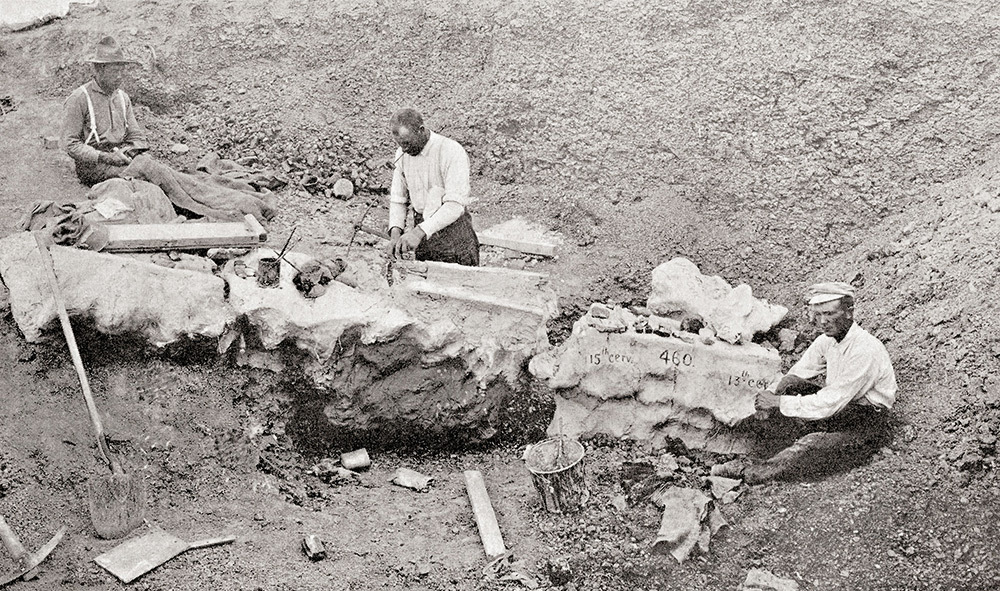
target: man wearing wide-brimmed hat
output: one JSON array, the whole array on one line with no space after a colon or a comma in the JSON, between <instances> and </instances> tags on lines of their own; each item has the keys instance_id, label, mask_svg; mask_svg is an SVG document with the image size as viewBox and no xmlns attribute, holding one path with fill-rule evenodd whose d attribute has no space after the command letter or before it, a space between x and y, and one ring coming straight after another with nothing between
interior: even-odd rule
<instances>
[{"instance_id":1,"label":"man wearing wide-brimmed hat","mask_svg":"<svg viewBox=\"0 0 1000 591\"><path fill-rule=\"evenodd\" d=\"M178 212L189 217L199 216L219 220L242 220L246 214L252 214L259 220L269 220L276 212L270 201L269 191L253 185L247 179L263 180L264 176L248 171L239 179L202 170L195 173L181 172L143 152L148 148L146 133L136 120L131 101L120 86L129 69L138 63L128 58L112 37L103 37L87 59L93 66L93 80L76 89L65 102L61 138L62 146L73 159L79 179L87 186L118 178L154 184L162 191L164 200L169 200Z\"/></svg>"},{"instance_id":2,"label":"man wearing wide-brimmed hat","mask_svg":"<svg viewBox=\"0 0 1000 591\"><path fill-rule=\"evenodd\" d=\"M85 184L90 185L119 176L135 155L148 147L145 131L136 120L130 98L120 87L129 69L137 63L127 57L114 38L109 36L101 39L87 60L92 64L93 79L76 90L65 100L60 144L74 161L78 177Z\"/></svg>"},{"instance_id":3,"label":"man wearing wide-brimmed hat","mask_svg":"<svg viewBox=\"0 0 1000 591\"><path fill-rule=\"evenodd\" d=\"M713 471L720 475L744 477L750 483L802 475L808 472L835 469L838 463L853 464L881 445L888 434L885 413L896 400L897 384L889 354L881 341L854 322L855 289L847 283L831 282L811 285L807 301L813 320L823 333L809 346L800 359L772 389L760 394L757 407L765 411L776 408L800 431L812 431L766 461L755 464L732 462L717 467Z\"/></svg>"}]
</instances>

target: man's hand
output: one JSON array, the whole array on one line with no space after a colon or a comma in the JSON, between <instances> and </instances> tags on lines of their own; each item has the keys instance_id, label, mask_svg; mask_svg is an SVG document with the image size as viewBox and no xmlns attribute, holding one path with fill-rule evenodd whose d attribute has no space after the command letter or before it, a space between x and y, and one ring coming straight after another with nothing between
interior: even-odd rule
<instances>
[{"instance_id":1,"label":"man's hand","mask_svg":"<svg viewBox=\"0 0 1000 591\"><path fill-rule=\"evenodd\" d=\"M398 227L392 227L389 231L389 242L386 248L386 253L391 257L395 256L395 253L402 234L402 229Z\"/></svg>"},{"instance_id":2,"label":"man's hand","mask_svg":"<svg viewBox=\"0 0 1000 591\"><path fill-rule=\"evenodd\" d=\"M758 420L768 420L774 412L779 408L779 398L772 392L765 390L759 393L755 401L755 418Z\"/></svg>"},{"instance_id":3,"label":"man's hand","mask_svg":"<svg viewBox=\"0 0 1000 591\"><path fill-rule=\"evenodd\" d=\"M778 396L795 396L815 393L820 388L808 380L790 374L783 377L775 388L775 394Z\"/></svg>"},{"instance_id":4,"label":"man's hand","mask_svg":"<svg viewBox=\"0 0 1000 591\"><path fill-rule=\"evenodd\" d=\"M393 256L400 259L404 253L415 250L426 236L425 232L418 226L403 234L394 244Z\"/></svg>"},{"instance_id":5,"label":"man's hand","mask_svg":"<svg viewBox=\"0 0 1000 591\"><path fill-rule=\"evenodd\" d=\"M98 156L98 162L106 165L115 166L126 166L131 162L130 158L120 151L117 147L113 152L101 152Z\"/></svg>"},{"instance_id":6,"label":"man's hand","mask_svg":"<svg viewBox=\"0 0 1000 591\"><path fill-rule=\"evenodd\" d=\"M779 407L779 397L770 391L764 390L757 395L755 407L758 411L772 410Z\"/></svg>"}]
</instances>

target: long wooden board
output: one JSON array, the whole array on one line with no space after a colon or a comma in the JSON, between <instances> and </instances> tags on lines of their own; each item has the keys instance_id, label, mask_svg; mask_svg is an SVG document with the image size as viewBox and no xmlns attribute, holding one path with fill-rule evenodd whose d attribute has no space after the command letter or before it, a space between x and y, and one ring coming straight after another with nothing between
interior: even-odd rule
<instances>
[{"instance_id":1,"label":"long wooden board","mask_svg":"<svg viewBox=\"0 0 1000 591\"><path fill-rule=\"evenodd\" d=\"M558 252L563 238L554 236L539 224L516 218L476 232L481 245L504 247L524 253L533 254L549 257L554 257Z\"/></svg>"},{"instance_id":2,"label":"long wooden board","mask_svg":"<svg viewBox=\"0 0 1000 591\"><path fill-rule=\"evenodd\" d=\"M477 470L466 470L464 474L471 505L486 555L492 559L503 554L507 551L500 531L496 516L486 489L482 473Z\"/></svg>"},{"instance_id":3,"label":"long wooden board","mask_svg":"<svg viewBox=\"0 0 1000 591\"><path fill-rule=\"evenodd\" d=\"M109 241L103 252L144 252L178 250L191 250L228 247L258 247L266 241L267 233L253 215L247 214L242 222L223 222L213 223L197 222L173 224L110 224L106 226L109 232Z\"/></svg>"},{"instance_id":4,"label":"long wooden board","mask_svg":"<svg viewBox=\"0 0 1000 591\"><path fill-rule=\"evenodd\" d=\"M406 270L404 280L400 282L401 289L432 296L441 296L455 300L461 300L480 305L518 310L543 317L557 313L555 296L548 297L551 291L541 289L548 285L549 277L541 273L497 267L476 267L430 261L405 261L398 263L399 267Z\"/></svg>"},{"instance_id":5,"label":"long wooden board","mask_svg":"<svg viewBox=\"0 0 1000 591\"><path fill-rule=\"evenodd\" d=\"M529 240L497 236L480 233L478 237L480 244L490 246L496 246L506 248L520 252L530 254L534 254L551 258L557 254L558 250L558 245Z\"/></svg>"}]
</instances>

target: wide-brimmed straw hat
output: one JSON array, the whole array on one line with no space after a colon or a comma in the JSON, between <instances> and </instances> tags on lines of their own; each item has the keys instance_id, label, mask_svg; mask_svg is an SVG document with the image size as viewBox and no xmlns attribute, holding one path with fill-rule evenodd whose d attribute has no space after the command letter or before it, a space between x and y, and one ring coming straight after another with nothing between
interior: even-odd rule
<instances>
[{"instance_id":1,"label":"wide-brimmed straw hat","mask_svg":"<svg viewBox=\"0 0 1000 591\"><path fill-rule=\"evenodd\" d=\"M99 42L91 55L86 60L92 63L106 64L111 63L126 63L137 64L140 63L127 57L122 49L114 38L110 36L105 36Z\"/></svg>"}]
</instances>

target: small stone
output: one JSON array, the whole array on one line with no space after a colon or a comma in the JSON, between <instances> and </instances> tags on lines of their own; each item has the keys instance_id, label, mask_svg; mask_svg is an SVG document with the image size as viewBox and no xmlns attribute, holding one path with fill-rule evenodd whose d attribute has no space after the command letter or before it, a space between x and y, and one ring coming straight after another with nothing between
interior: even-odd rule
<instances>
[{"instance_id":1,"label":"small stone","mask_svg":"<svg viewBox=\"0 0 1000 591\"><path fill-rule=\"evenodd\" d=\"M745 581L740 585L739 589L743 591L798 591L800 587L796 581L776 576L769 571L759 568L754 568L749 571ZM847 576L845 571L841 571L841 576Z\"/></svg>"},{"instance_id":2,"label":"small stone","mask_svg":"<svg viewBox=\"0 0 1000 591\"><path fill-rule=\"evenodd\" d=\"M20 347L17 358L18 362L29 362L34 360L36 357L35 347L31 346L24 345Z\"/></svg>"},{"instance_id":3,"label":"small stone","mask_svg":"<svg viewBox=\"0 0 1000 591\"><path fill-rule=\"evenodd\" d=\"M186 145L181 143L177 143L170 146L170 151L176 154L185 154L189 152L189 147Z\"/></svg>"},{"instance_id":4,"label":"small stone","mask_svg":"<svg viewBox=\"0 0 1000 591\"><path fill-rule=\"evenodd\" d=\"M48 136L43 138L43 145L44 149L57 149L59 146L59 136Z\"/></svg>"},{"instance_id":5,"label":"small stone","mask_svg":"<svg viewBox=\"0 0 1000 591\"><path fill-rule=\"evenodd\" d=\"M593 303L590 309L590 315L594 318L602 319L606 319L610 317L611 311L607 306L601 303Z\"/></svg>"},{"instance_id":6,"label":"small stone","mask_svg":"<svg viewBox=\"0 0 1000 591\"><path fill-rule=\"evenodd\" d=\"M341 199L348 199L354 195L354 185L349 179L341 178L334 183L333 190L334 196Z\"/></svg>"},{"instance_id":7,"label":"small stone","mask_svg":"<svg viewBox=\"0 0 1000 591\"><path fill-rule=\"evenodd\" d=\"M786 353L794 351L795 347L795 342L799 334L798 332L791 329L784 328L779 330L778 336L779 342L779 350Z\"/></svg>"}]
</instances>

